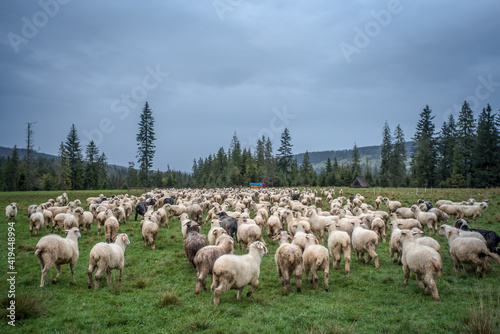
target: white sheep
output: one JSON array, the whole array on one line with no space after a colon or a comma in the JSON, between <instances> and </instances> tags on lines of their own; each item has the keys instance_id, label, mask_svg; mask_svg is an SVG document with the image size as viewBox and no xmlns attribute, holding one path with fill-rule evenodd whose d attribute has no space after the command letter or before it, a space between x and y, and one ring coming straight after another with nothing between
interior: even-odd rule
<instances>
[{"instance_id":1,"label":"white sheep","mask_svg":"<svg viewBox=\"0 0 500 334\"><path fill-rule=\"evenodd\" d=\"M88 211L84 211L83 208L80 207L75 209L75 213L77 214L78 220L78 226L81 230L86 229L87 234L88 233L90 232L93 221L93 217L92 213Z\"/></svg>"},{"instance_id":2,"label":"white sheep","mask_svg":"<svg viewBox=\"0 0 500 334\"><path fill-rule=\"evenodd\" d=\"M76 227L64 232L67 233L66 238L63 238L58 235L52 234L42 237L38 242L35 248L35 254L41 267L41 288L48 282L46 276L49 269L55 264L57 271L57 276L53 279L53 283L56 283L61 274L61 265L64 264L69 263L72 277L72 281L75 281L73 269L79 257L78 244L78 240L81 236L79 229Z\"/></svg>"},{"instance_id":3,"label":"white sheep","mask_svg":"<svg viewBox=\"0 0 500 334\"><path fill-rule=\"evenodd\" d=\"M399 228L402 229L410 229L416 227L422 230L422 225L418 220L414 218L404 219L399 219L395 213L394 213L390 215L391 226L395 226L394 225L393 223L397 223Z\"/></svg>"},{"instance_id":4,"label":"white sheep","mask_svg":"<svg viewBox=\"0 0 500 334\"><path fill-rule=\"evenodd\" d=\"M106 212L106 219L104 223L105 234L106 242L111 243L112 241L112 236L116 234L118 234L119 228L119 223L115 216L114 216L112 211L113 210L109 209Z\"/></svg>"},{"instance_id":5,"label":"white sheep","mask_svg":"<svg viewBox=\"0 0 500 334\"><path fill-rule=\"evenodd\" d=\"M447 237L449 229L450 230L457 230L459 231L459 235L460 237L464 237L475 238L480 240L486 244L487 244L486 240L483 235L477 232L473 231L466 231L444 224L442 224L439 231L439 235L443 237Z\"/></svg>"},{"instance_id":6,"label":"white sheep","mask_svg":"<svg viewBox=\"0 0 500 334\"><path fill-rule=\"evenodd\" d=\"M457 273L461 263L467 263L476 266L476 272L478 275L479 279L483 278L488 268L488 256L493 258L500 266L500 256L494 253L490 252L486 245L486 243L476 238L464 237L460 237L460 230L451 228L446 232L450 249L450 253L454 263L455 271Z\"/></svg>"},{"instance_id":7,"label":"white sheep","mask_svg":"<svg viewBox=\"0 0 500 334\"><path fill-rule=\"evenodd\" d=\"M15 221L17 216L18 206L19 205L15 202L12 203L6 207L5 211L6 213L6 221Z\"/></svg>"},{"instance_id":8,"label":"white sheep","mask_svg":"<svg viewBox=\"0 0 500 334\"><path fill-rule=\"evenodd\" d=\"M48 229L48 227L51 223L53 226L53 215L51 211L47 210L43 210L44 222L44 224L47 231Z\"/></svg>"},{"instance_id":9,"label":"white sheep","mask_svg":"<svg viewBox=\"0 0 500 334\"><path fill-rule=\"evenodd\" d=\"M402 250L401 233L402 229L399 228L399 226L398 221L392 221L391 224L392 225L392 229L391 238L389 243L390 247L390 256L393 262L394 263L401 264ZM397 256L395 256L396 254L397 252Z\"/></svg>"},{"instance_id":10,"label":"white sheep","mask_svg":"<svg viewBox=\"0 0 500 334\"><path fill-rule=\"evenodd\" d=\"M363 228L360 222L352 222L353 227L351 240L352 242L352 247L356 255L357 260L361 259L366 264L368 264L372 258L374 259L375 267L379 269L379 257L376 251L377 245L378 247L379 238L376 232L369 230ZM364 259L364 254L368 252L368 256L366 262Z\"/></svg>"},{"instance_id":11,"label":"white sheep","mask_svg":"<svg viewBox=\"0 0 500 334\"><path fill-rule=\"evenodd\" d=\"M399 208L394 212L397 214L398 218L408 219L409 218L414 218L415 215L411 208L403 207Z\"/></svg>"},{"instance_id":12,"label":"white sheep","mask_svg":"<svg viewBox=\"0 0 500 334\"><path fill-rule=\"evenodd\" d=\"M405 231L401 231L401 238L403 246L403 252L402 257L404 277L405 276L404 285L407 285L411 272L415 272L418 285L423 289L425 295L432 293L434 300L440 303L440 299L435 281L436 276L441 276L442 272L442 262L440 254L432 248L415 242L412 231L403 230ZM424 286L422 279L423 278L427 286Z\"/></svg>"},{"instance_id":13,"label":"white sheep","mask_svg":"<svg viewBox=\"0 0 500 334\"><path fill-rule=\"evenodd\" d=\"M329 226L329 235L327 244L332 258L332 264L334 269L338 269L341 259L341 253L345 254L344 255L345 269L345 273L350 273L351 251L351 241L348 233L344 231L338 230L339 226L338 223L330 223Z\"/></svg>"},{"instance_id":14,"label":"white sheep","mask_svg":"<svg viewBox=\"0 0 500 334\"><path fill-rule=\"evenodd\" d=\"M156 244L155 246L157 236L159 232L159 213L155 212L156 213L150 215L146 214L141 221L140 224L141 233L146 246L150 245L151 249L154 250L156 249Z\"/></svg>"},{"instance_id":15,"label":"white sheep","mask_svg":"<svg viewBox=\"0 0 500 334\"><path fill-rule=\"evenodd\" d=\"M431 237L423 237L421 236L424 232L417 228L414 228L410 230L412 231L414 240L419 244L427 246L432 248L438 252L441 256L441 248L439 242L434 239Z\"/></svg>"},{"instance_id":16,"label":"white sheep","mask_svg":"<svg viewBox=\"0 0 500 334\"><path fill-rule=\"evenodd\" d=\"M238 289L237 299L241 299L241 296L244 286L249 285L253 286L247 294L247 298L251 296L258 286L259 282L260 266L263 256L268 253L267 247L261 241L256 241L249 245L249 253L244 255L237 255L229 254L220 256L214 264L213 271L213 278L211 288L214 294L214 306L220 305L220 296L226 291L230 289Z\"/></svg>"},{"instance_id":17,"label":"white sheep","mask_svg":"<svg viewBox=\"0 0 500 334\"><path fill-rule=\"evenodd\" d=\"M392 214L394 212L398 209L401 208L402 205L401 204L399 201L391 201L386 197L385 196L382 200Z\"/></svg>"},{"instance_id":18,"label":"white sheep","mask_svg":"<svg viewBox=\"0 0 500 334\"><path fill-rule=\"evenodd\" d=\"M323 271L324 287L325 291L328 292L329 261L329 253L327 248L322 245L319 245L316 237L312 234L306 234L306 240L305 247L303 255L303 262L305 274L309 281L313 284L313 288L317 289L319 280L318 275L318 270Z\"/></svg>"},{"instance_id":19,"label":"white sheep","mask_svg":"<svg viewBox=\"0 0 500 334\"><path fill-rule=\"evenodd\" d=\"M410 209L414 212L415 216L414 218L416 219L421 223L422 227L428 227L430 235L437 234L438 230L438 219L435 213L431 212L425 212L421 211L419 207L417 205L413 205Z\"/></svg>"},{"instance_id":20,"label":"white sheep","mask_svg":"<svg viewBox=\"0 0 500 334\"><path fill-rule=\"evenodd\" d=\"M285 231L281 231L275 238L275 240L279 240L279 246L275 254L275 261L279 277L282 285L288 293L290 289L290 282L292 274L295 276L295 280L297 292L301 292L302 279L303 261L302 249L299 246L291 244L287 241L292 237Z\"/></svg>"},{"instance_id":21,"label":"white sheep","mask_svg":"<svg viewBox=\"0 0 500 334\"><path fill-rule=\"evenodd\" d=\"M457 218L460 219L467 218L472 219L475 224L476 222L478 217L481 217L483 213L487 208L487 202L485 203L483 202L478 205L459 205L457 209Z\"/></svg>"},{"instance_id":22,"label":"white sheep","mask_svg":"<svg viewBox=\"0 0 500 334\"><path fill-rule=\"evenodd\" d=\"M43 225L45 220L44 221L43 211L41 207L37 207L37 211L31 214L29 218L29 223L30 223L29 227L30 233L30 237L32 236L33 228L35 228L35 234L37 237L40 232L40 230Z\"/></svg>"},{"instance_id":23,"label":"white sheep","mask_svg":"<svg viewBox=\"0 0 500 334\"><path fill-rule=\"evenodd\" d=\"M218 219L214 219L211 221L211 225L210 229L207 234L207 240L209 245L214 245L216 240L216 239L214 231L217 229L221 228L220 225L220 220Z\"/></svg>"},{"instance_id":24,"label":"white sheep","mask_svg":"<svg viewBox=\"0 0 500 334\"><path fill-rule=\"evenodd\" d=\"M100 277L106 272L108 287L111 283L111 270L115 269L119 269L119 281L122 281L122 273L124 265L124 254L126 247L130 245L130 241L127 234L119 234L114 236L114 242L110 244L102 242L95 244L90 252L89 259L89 267L87 272L88 276L88 288L90 289L92 285L92 276L95 269L97 266L97 271L95 275L95 279L94 286L96 290L99 288Z\"/></svg>"},{"instance_id":25,"label":"white sheep","mask_svg":"<svg viewBox=\"0 0 500 334\"><path fill-rule=\"evenodd\" d=\"M240 217L238 221L237 239L239 244L239 248L242 249L242 243L245 243L247 245L253 242L258 240L265 244L262 234L262 232L259 227L259 226L255 224L250 222L252 220Z\"/></svg>"},{"instance_id":26,"label":"white sheep","mask_svg":"<svg viewBox=\"0 0 500 334\"><path fill-rule=\"evenodd\" d=\"M279 231L283 229L283 225L279 216L279 211L277 211L267 219L267 233L268 237L276 236L279 232Z\"/></svg>"}]
</instances>

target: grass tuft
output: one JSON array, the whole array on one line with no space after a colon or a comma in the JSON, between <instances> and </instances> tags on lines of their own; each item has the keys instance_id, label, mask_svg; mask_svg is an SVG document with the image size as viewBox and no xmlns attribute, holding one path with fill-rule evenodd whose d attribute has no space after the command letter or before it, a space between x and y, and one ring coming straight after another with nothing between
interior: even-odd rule
<instances>
[{"instance_id":1,"label":"grass tuft","mask_svg":"<svg viewBox=\"0 0 500 334\"><path fill-rule=\"evenodd\" d=\"M145 288L148 284L150 280L150 278L141 278L137 280L136 281L133 285L134 288L141 289Z\"/></svg>"},{"instance_id":2,"label":"grass tuft","mask_svg":"<svg viewBox=\"0 0 500 334\"><path fill-rule=\"evenodd\" d=\"M47 311L43 304L38 296L18 295L13 299L15 302L15 314L16 320L22 320L30 318L35 318L40 317L45 315ZM9 313L7 309L10 305L11 299L9 298L4 298L1 302L1 307L0 316L5 319Z\"/></svg>"},{"instance_id":3,"label":"grass tuft","mask_svg":"<svg viewBox=\"0 0 500 334\"><path fill-rule=\"evenodd\" d=\"M159 294L159 307L174 306L180 306L181 304L180 298L176 293L168 291Z\"/></svg>"},{"instance_id":4,"label":"grass tuft","mask_svg":"<svg viewBox=\"0 0 500 334\"><path fill-rule=\"evenodd\" d=\"M464 321L466 327L460 333L483 334L492 334L500 332L500 293L498 294L495 303L491 291L488 296L484 296L482 291L479 291L476 296L472 295L471 302L472 307Z\"/></svg>"}]
</instances>

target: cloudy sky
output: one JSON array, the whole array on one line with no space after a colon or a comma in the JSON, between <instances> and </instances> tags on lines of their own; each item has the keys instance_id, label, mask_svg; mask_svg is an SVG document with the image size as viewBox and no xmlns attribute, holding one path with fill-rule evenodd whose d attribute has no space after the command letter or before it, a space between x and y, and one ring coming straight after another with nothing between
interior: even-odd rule
<instances>
[{"instance_id":1,"label":"cloudy sky","mask_svg":"<svg viewBox=\"0 0 500 334\"><path fill-rule=\"evenodd\" d=\"M392 132L399 123L408 141L413 136L420 111L428 104L434 113L437 130L452 112L456 117L463 101L468 99L476 115L489 103L496 112L500 107L500 2L495 0L475 1L253 1L237 0L183 1L131 1L9 0L0 2L0 111L3 118L0 145L25 147L26 122L35 122L36 149L55 155L74 122L84 146L93 138L111 163L125 165L136 160L138 123L141 110L147 100L153 111L157 138L154 168L190 171L193 160L215 152L222 146L227 149L234 131L246 147L254 147L257 136L271 136L276 151L284 126L290 129L294 153L348 148L381 144L383 123L387 120Z\"/></svg>"}]
</instances>

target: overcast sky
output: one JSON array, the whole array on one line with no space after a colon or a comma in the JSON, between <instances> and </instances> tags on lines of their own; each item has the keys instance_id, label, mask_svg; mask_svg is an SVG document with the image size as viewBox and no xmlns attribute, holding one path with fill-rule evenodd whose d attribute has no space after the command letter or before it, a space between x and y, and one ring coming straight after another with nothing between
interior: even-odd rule
<instances>
[{"instance_id":1,"label":"overcast sky","mask_svg":"<svg viewBox=\"0 0 500 334\"><path fill-rule=\"evenodd\" d=\"M452 112L457 117L459 107L467 98L476 116L488 102L496 112L500 107L500 1L252 1L234 0L188 1L129 1L9 0L0 2L0 110L3 118L0 145L25 147L26 122L34 122L36 149L54 155L74 123L84 146L93 138L111 163L125 165L136 159L139 114L147 100L153 112L157 139L154 169L166 170L167 163L174 170L190 171L193 159L207 156L223 146L226 151L235 130L244 147L254 147L257 137L270 135L276 151L280 144L280 136L285 126L290 130L294 153L340 149L381 144L383 123L387 120L392 131L400 124L407 140L413 137L419 114L427 103L432 109L437 130Z\"/></svg>"}]
</instances>

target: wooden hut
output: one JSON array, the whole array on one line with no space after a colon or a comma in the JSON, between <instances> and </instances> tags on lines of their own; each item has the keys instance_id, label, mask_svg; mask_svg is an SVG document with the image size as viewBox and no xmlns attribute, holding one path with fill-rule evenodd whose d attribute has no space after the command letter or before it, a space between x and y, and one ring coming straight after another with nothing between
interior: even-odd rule
<instances>
[{"instance_id":1,"label":"wooden hut","mask_svg":"<svg viewBox=\"0 0 500 334\"><path fill-rule=\"evenodd\" d=\"M364 177L356 177L353 181L350 186L352 188L366 188L370 187L369 183L367 181Z\"/></svg>"}]
</instances>

